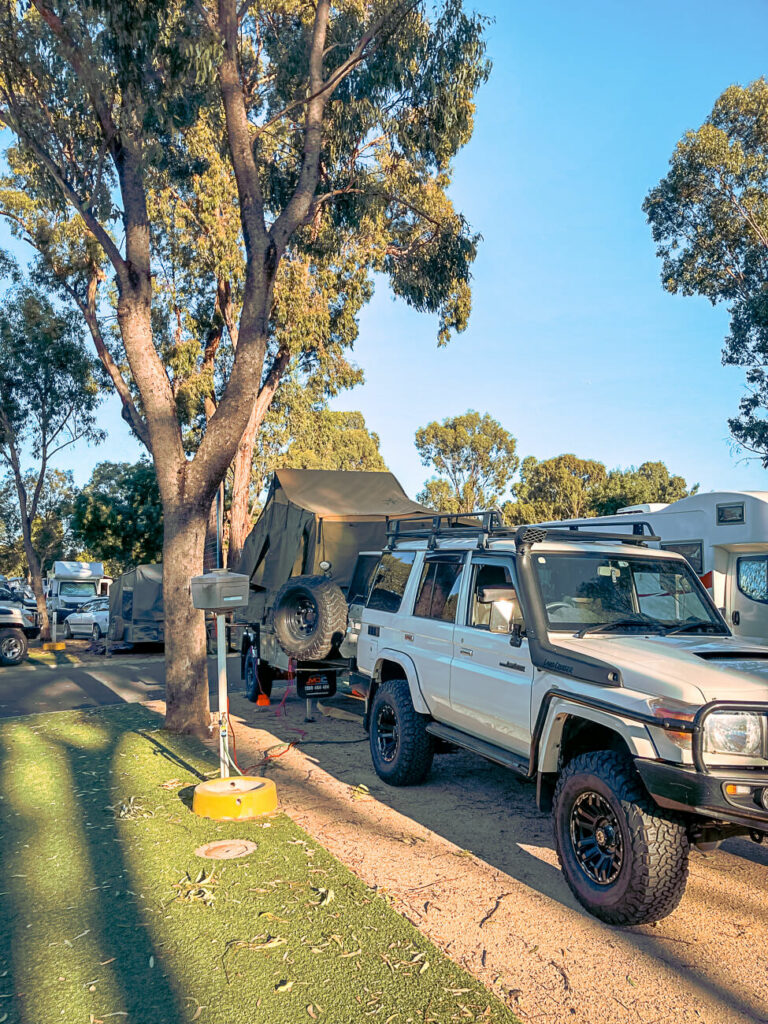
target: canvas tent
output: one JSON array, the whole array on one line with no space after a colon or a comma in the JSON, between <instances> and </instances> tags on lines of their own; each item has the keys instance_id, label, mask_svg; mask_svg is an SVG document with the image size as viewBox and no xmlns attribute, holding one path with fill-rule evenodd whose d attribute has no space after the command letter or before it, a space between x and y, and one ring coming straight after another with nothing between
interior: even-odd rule
<instances>
[{"instance_id":1,"label":"canvas tent","mask_svg":"<svg viewBox=\"0 0 768 1024\"><path fill-rule=\"evenodd\" d=\"M359 551L378 551L385 545L387 520L430 513L429 509L410 500L394 476L387 472L336 471L282 469L274 474L262 514L246 541L238 570L251 580L251 602L237 616L244 621L264 623L277 590L292 576L319 574L322 560L331 563L331 577L346 593Z\"/></svg>"},{"instance_id":2,"label":"canvas tent","mask_svg":"<svg viewBox=\"0 0 768 1024\"><path fill-rule=\"evenodd\" d=\"M164 619L162 589L162 564L148 564L139 566L123 574L112 583L109 595L109 636L111 640L129 643L164 643Z\"/></svg>"}]
</instances>

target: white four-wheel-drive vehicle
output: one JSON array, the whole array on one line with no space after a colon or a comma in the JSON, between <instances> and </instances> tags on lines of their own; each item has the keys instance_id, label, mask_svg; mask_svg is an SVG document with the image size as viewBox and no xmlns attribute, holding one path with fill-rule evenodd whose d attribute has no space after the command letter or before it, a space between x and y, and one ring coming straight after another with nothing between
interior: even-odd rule
<instances>
[{"instance_id":1,"label":"white four-wheel-drive vehicle","mask_svg":"<svg viewBox=\"0 0 768 1024\"><path fill-rule=\"evenodd\" d=\"M734 637L689 563L677 553L647 548L639 537L536 527L504 528L496 512L473 517L438 516L391 523L387 546L369 571L364 605L350 608L350 629L358 638L352 686L366 695L371 754L378 776L391 785L417 784L427 777L435 754L463 747L508 767L536 783L539 808L552 812L557 851L565 878L576 897L590 912L609 923L628 925L655 921L672 912L684 892L691 843L710 850L726 837L745 834L760 842L768 832L768 646Z\"/></svg>"},{"instance_id":2,"label":"white four-wheel-drive vehicle","mask_svg":"<svg viewBox=\"0 0 768 1024\"><path fill-rule=\"evenodd\" d=\"M21 663L27 654L29 640L40 635L40 617L38 611L26 608L21 601L17 601L5 586L0 586L0 665L12 666Z\"/></svg>"}]
</instances>

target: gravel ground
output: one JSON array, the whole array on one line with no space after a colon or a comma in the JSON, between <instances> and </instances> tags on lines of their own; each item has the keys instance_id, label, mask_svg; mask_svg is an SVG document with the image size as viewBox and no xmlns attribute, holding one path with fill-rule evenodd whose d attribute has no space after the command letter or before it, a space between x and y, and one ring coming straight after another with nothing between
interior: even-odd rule
<instances>
[{"instance_id":1,"label":"gravel ground","mask_svg":"<svg viewBox=\"0 0 768 1024\"><path fill-rule=\"evenodd\" d=\"M733 839L713 855L692 854L689 885L679 910L656 926L614 929L588 916L573 899L562 877L553 848L550 819L536 810L534 789L505 770L467 753L439 756L428 782L417 788L390 789L375 776L359 719L319 716L315 723L304 723L304 702L289 699L280 715L232 695L231 710L241 766L255 765L276 781L282 808L368 884L389 894L395 906L453 958L503 997L524 1021L568 1022L737 1024L768 1020L768 911L766 904L768 848ZM287 740L301 743L281 754Z\"/></svg>"}]
</instances>

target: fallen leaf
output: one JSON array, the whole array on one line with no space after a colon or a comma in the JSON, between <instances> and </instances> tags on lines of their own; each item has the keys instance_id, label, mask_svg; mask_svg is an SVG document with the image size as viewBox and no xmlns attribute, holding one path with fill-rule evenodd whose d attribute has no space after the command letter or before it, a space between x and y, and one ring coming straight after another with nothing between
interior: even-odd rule
<instances>
[{"instance_id":1,"label":"fallen leaf","mask_svg":"<svg viewBox=\"0 0 768 1024\"><path fill-rule=\"evenodd\" d=\"M201 1004L196 1010L194 1014L191 1019L193 1022L199 1019L200 1016L204 1007Z\"/></svg>"},{"instance_id":2,"label":"fallen leaf","mask_svg":"<svg viewBox=\"0 0 768 1024\"><path fill-rule=\"evenodd\" d=\"M161 784L161 788L165 790L172 790L183 784L179 778L174 778L167 781Z\"/></svg>"},{"instance_id":3,"label":"fallen leaf","mask_svg":"<svg viewBox=\"0 0 768 1024\"><path fill-rule=\"evenodd\" d=\"M306 1009L308 1014L313 1020L317 1020L317 1015L312 1004L309 1004Z\"/></svg>"}]
</instances>

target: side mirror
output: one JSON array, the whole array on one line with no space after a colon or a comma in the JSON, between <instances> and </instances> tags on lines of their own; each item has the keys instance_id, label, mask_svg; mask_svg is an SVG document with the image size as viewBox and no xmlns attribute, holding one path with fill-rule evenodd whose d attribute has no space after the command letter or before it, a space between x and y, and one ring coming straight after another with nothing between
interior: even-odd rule
<instances>
[{"instance_id":1,"label":"side mirror","mask_svg":"<svg viewBox=\"0 0 768 1024\"><path fill-rule=\"evenodd\" d=\"M522 626L519 623L515 623L512 628L510 638L510 645L516 648L521 648L524 634Z\"/></svg>"}]
</instances>

